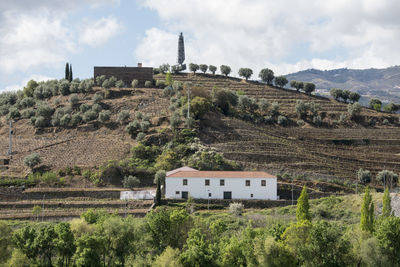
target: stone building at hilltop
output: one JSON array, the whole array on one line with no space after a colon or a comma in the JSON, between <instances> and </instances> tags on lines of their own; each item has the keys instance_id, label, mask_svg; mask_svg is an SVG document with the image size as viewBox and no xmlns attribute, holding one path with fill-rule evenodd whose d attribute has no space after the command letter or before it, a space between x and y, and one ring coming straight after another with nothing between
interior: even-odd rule
<instances>
[{"instance_id":1,"label":"stone building at hilltop","mask_svg":"<svg viewBox=\"0 0 400 267\"><path fill-rule=\"evenodd\" d=\"M108 79L113 76L117 78L117 80L121 80L126 84L124 85L129 87L134 79L138 80L140 86L144 86L145 81L153 81L153 67L142 67L142 63L138 63L138 67L123 67L101 66L94 66L94 79L99 76L105 75Z\"/></svg>"}]
</instances>

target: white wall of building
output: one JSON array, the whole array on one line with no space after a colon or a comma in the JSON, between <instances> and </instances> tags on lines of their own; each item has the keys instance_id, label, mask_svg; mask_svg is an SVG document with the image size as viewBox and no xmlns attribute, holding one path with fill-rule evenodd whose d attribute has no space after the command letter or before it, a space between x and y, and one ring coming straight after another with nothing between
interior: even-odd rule
<instances>
[{"instance_id":1,"label":"white wall of building","mask_svg":"<svg viewBox=\"0 0 400 267\"><path fill-rule=\"evenodd\" d=\"M277 200L277 178L210 178L196 178L166 177L166 198L182 198L182 191L188 192L191 197L198 198L207 199L210 192L211 194L210 199L224 199L224 192L232 192L232 199L262 199ZM210 179L210 185L206 187L205 182L206 179ZM221 187L220 182L221 179L225 180L225 185ZM261 186L261 180L266 180L266 186ZM187 185L183 185L183 179L187 179ZM250 180L250 186L246 186L246 180ZM254 197L251 197L252 193Z\"/></svg>"}]
</instances>

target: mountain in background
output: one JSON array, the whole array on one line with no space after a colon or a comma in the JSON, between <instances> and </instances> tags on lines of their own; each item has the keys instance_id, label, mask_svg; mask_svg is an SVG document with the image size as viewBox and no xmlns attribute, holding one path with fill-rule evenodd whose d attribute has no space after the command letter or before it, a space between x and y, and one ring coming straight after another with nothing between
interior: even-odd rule
<instances>
[{"instance_id":1,"label":"mountain in background","mask_svg":"<svg viewBox=\"0 0 400 267\"><path fill-rule=\"evenodd\" d=\"M378 98L384 102L391 102L400 103L400 65L383 69L376 69L374 68L361 70L344 68L340 69L328 70L321 71L316 69L310 69L286 75L286 76L289 81L294 80L315 83L317 89L317 93L324 95L328 94L330 89L333 88L346 89L351 91L355 91L362 95L365 101L369 98Z\"/></svg>"}]
</instances>

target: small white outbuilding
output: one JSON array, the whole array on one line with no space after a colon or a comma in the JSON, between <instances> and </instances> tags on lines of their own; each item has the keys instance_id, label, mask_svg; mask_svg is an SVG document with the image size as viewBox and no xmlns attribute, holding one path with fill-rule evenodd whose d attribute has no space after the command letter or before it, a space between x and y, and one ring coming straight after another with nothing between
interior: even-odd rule
<instances>
[{"instance_id":1,"label":"small white outbuilding","mask_svg":"<svg viewBox=\"0 0 400 267\"><path fill-rule=\"evenodd\" d=\"M166 176L166 184L165 197L171 199L188 198L188 196L201 199L251 199L274 200L278 200L277 191L277 177L268 173L259 171L255 172L235 171L215 171L182 170L171 173Z\"/></svg>"}]
</instances>

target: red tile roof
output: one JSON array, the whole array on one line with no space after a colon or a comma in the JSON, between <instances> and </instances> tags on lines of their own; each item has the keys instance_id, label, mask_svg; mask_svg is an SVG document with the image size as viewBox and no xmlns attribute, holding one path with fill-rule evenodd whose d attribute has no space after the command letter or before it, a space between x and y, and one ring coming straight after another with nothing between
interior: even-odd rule
<instances>
[{"instance_id":1,"label":"red tile roof","mask_svg":"<svg viewBox=\"0 0 400 267\"><path fill-rule=\"evenodd\" d=\"M180 171L175 173L168 176L166 177L169 178L175 177L188 178L276 178L276 176L269 174L265 172L257 171L257 172L235 171Z\"/></svg>"},{"instance_id":2,"label":"red tile roof","mask_svg":"<svg viewBox=\"0 0 400 267\"><path fill-rule=\"evenodd\" d=\"M198 171L198 170L191 168L187 166L186 166L179 168L166 172L166 176L169 176L180 171Z\"/></svg>"}]
</instances>

